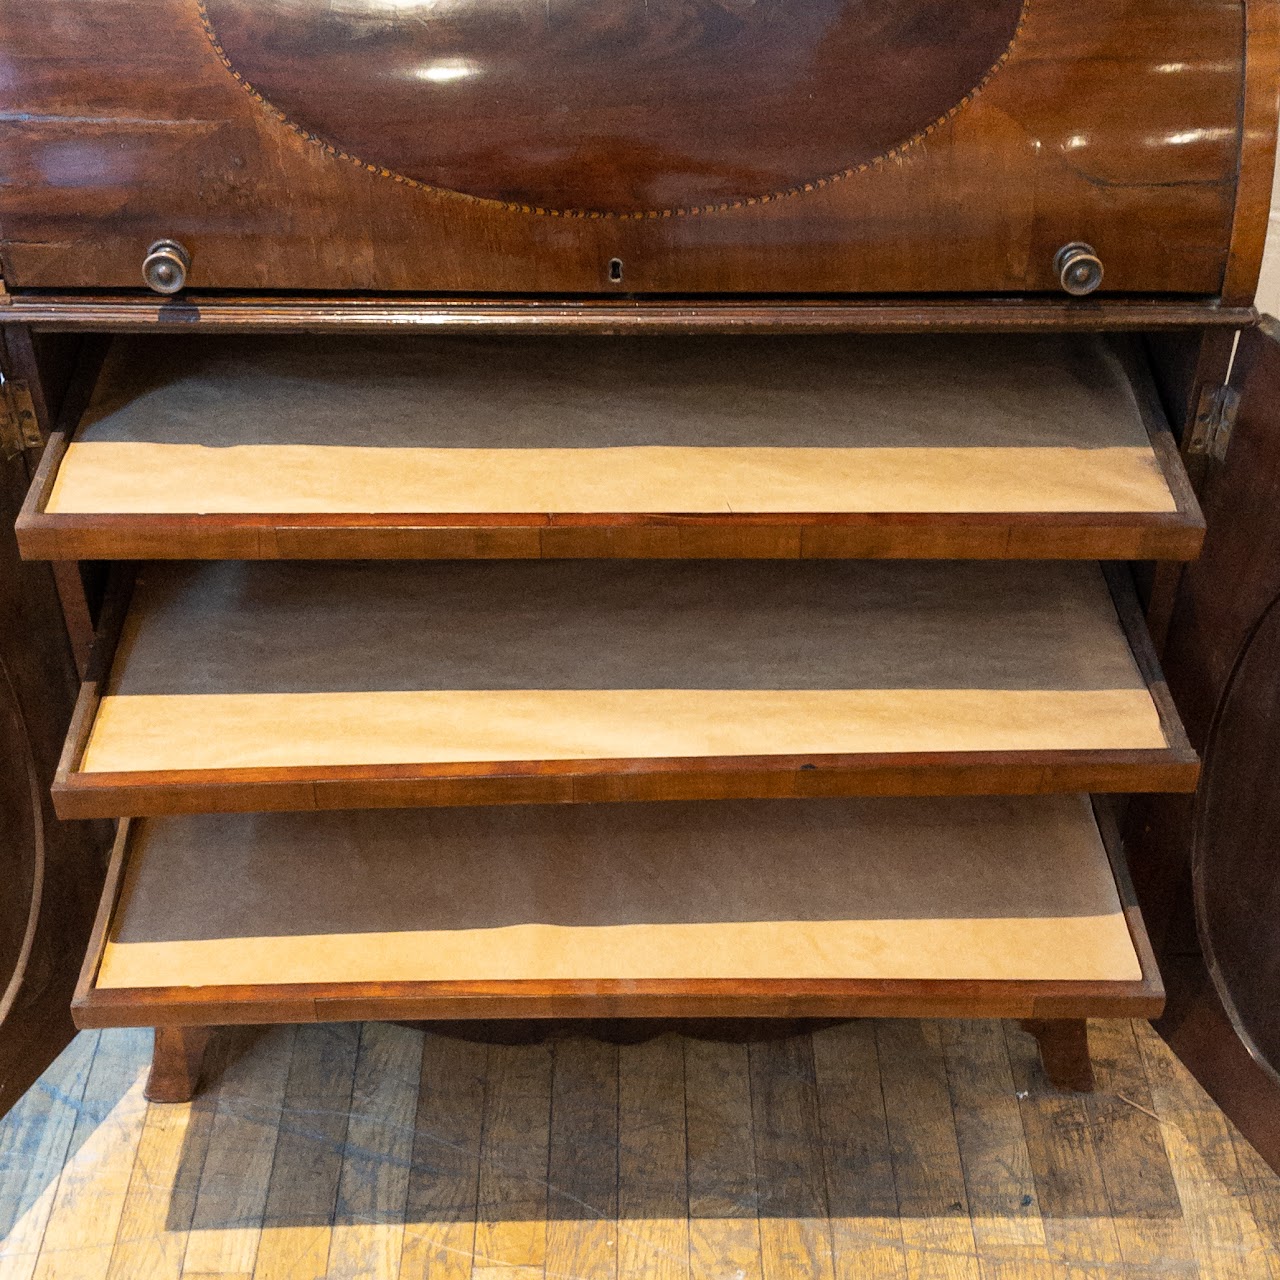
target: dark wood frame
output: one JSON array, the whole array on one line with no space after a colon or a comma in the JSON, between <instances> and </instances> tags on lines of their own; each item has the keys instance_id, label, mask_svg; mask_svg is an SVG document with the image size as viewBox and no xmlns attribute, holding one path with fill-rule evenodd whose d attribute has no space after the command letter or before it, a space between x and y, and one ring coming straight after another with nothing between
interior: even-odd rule
<instances>
[{"instance_id":1,"label":"dark wood frame","mask_svg":"<svg viewBox=\"0 0 1280 1280\"><path fill-rule=\"evenodd\" d=\"M98 990L94 985L121 889L128 856L129 821L120 823L103 896L72 1006L75 1023L82 1028L125 1026L201 1027L238 1024L365 1020L562 1018L887 1017L991 1017L1037 1019L1158 1016L1164 1006L1164 989L1134 894L1113 818L1103 803L1095 801L1095 813L1142 973L1141 980L1127 982L923 980L771 980L337 983Z\"/></svg>"},{"instance_id":2,"label":"dark wood frame","mask_svg":"<svg viewBox=\"0 0 1280 1280\"><path fill-rule=\"evenodd\" d=\"M1121 565L1108 565L1105 570L1112 599L1134 657L1153 698L1167 744L1166 748L1091 751L876 753L841 755L569 760L371 766L367 765L84 773L79 771L128 608L133 576L123 571L110 590L99 635L52 787L56 811L63 818L163 816L182 813L503 804L766 798L813 798L843 796L1027 794L1080 791L1101 792L1194 792L1199 774L1199 758L1187 739L1165 684L1128 572Z\"/></svg>"},{"instance_id":3,"label":"dark wood frame","mask_svg":"<svg viewBox=\"0 0 1280 1280\"><path fill-rule=\"evenodd\" d=\"M210 559L695 558L1193 559L1199 552L1206 526L1147 366L1130 343L1120 351L1157 464L1177 506L1174 512L1130 513L695 513L491 514L487 513L151 514L48 514L45 509L64 455L90 397L106 348L95 342L77 374L72 395L51 436L16 526L23 557L56 561L110 559Z\"/></svg>"}]
</instances>

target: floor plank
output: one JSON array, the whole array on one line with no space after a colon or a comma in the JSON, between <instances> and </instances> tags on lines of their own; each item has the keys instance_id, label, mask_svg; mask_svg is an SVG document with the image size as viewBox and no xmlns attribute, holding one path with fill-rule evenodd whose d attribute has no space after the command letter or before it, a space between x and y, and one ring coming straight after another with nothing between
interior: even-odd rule
<instances>
[{"instance_id":1,"label":"floor plank","mask_svg":"<svg viewBox=\"0 0 1280 1280\"><path fill-rule=\"evenodd\" d=\"M608 1280L618 1273L619 1068L617 1046L584 1039L571 1039L555 1045L554 1052L550 1142L547 1174L548 1190L545 1270L549 1276L571 1276L581 1280Z\"/></svg>"},{"instance_id":2,"label":"floor plank","mask_svg":"<svg viewBox=\"0 0 1280 1280\"><path fill-rule=\"evenodd\" d=\"M1140 1038L1141 1053L1183 1212L1203 1280L1256 1280L1267 1275L1275 1260L1271 1247L1258 1227L1247 1196L1238 1194L1244 1185L1229 1121L1153 1032Z\"/></svg>"},{"instance_id":3,"label":"floor plank","mask_svg":"<svg viewBox=\"0 0 1280 1280\"><path fill-rule=\"evenodd\" d=\"M350 1113L360 1027L352 1024L321 1024L298 1028L289 1069L253 1280L321 1280L327 1273L331 1233Z\"/></svg>"},{"instance_id":4,"label":"floor plank","mask_svg":"<svg viewBox=\"0 0 1280 1280\"><path fill-rule=\"evenodd\" d=\"M744 1044L729 1044L686 1039L684 1045L687 1170L690 1223L690 1269L693 1280L762 1280L762 1264L748 1047Z\"/></svg>"},{"instance_id":5,"label":"floor plank","mask_svg":"<svg viewBox=\"0 0 1280 1280\"><path fill-rule=\"evenodd\" d=\"M909 1275L924 1280L981 1280L942 1048L932 1027L916 1021L886 1020L875 1025L895 1184Z\"/></svg>"},{"instance_id":6,"label":"floor plank","mask_svg":"<svg viewBox=\"0 0 1280 1280\"><path fill-rule=\"evenodd\" d=\"M834 1270L828 1215L823 1146L820 1133L816 1081L811 1037L800 1036L750 1045L749 1056L762 1258L765 1280L788 1280L792 1277L833 1280Z\"/></svg>"},{"instance_id":7,"label":"floor plank","mask_svg":"<svg viewBox=\"0 0 1280 1280\"><path fill-rule=\"evenodd\" d=\"M229 1033L232 1045L229 1063L217 1087L216 1108L202 1170L184 1260L183 1275L252 1275L261 1233L296 1032L295 1026L266 1029L236 1028Z\"/></svg>"},{"instance_id":8,"label":"floor plank","mask_svg":"<svg viewBox=\"0 0 1280 1280\"><path fill-rule=\"evenodd\" d=\"M477 1202L487 1057L485 1045L427 1033L423 1043L420 1087L406 1209L406 1223L400 1273L402 1280L466 1280L471 1275L476 1235Z\"/></svg>"},{"instance_id":9,"label":"floor plank","mask_svg":"<svg viewBox=\"0 0 1280 1280\"><path fill-rule=\"evenodd\" d=\"M206 1085L190 1103L148 1107L111 1260L108 1280L178 1280L181 1274L204 1161L207 1151L218 1097L214 1084L221 1076L233 1047L229 1036L215 1036L206 1054L203 1076Z\"/></svg>"},{"instance_id":10,"label":"floor plank","mask_svg":"<svg viewBox=\"0 0 1280 1280\"><path fill-rule=\"evenodd\" d=\"M874 1023L866 1019L823 1030L812 1037L836 1280L905 1280L907 1273L902 1229L899 1219Z\"/></svg>"},{"instance_id":11,"label":"floor plank","mask_svg":"<svg viewBox=\"0 0 1280 1280\"><path fill-rule=\"evenodd\" d=\"M481 1146L475 1248L476 1266L545 1267L548 1157L550 1135L552 1048L546 1045L494 1045L490 1046L487 1065L487 1085Z\"/></svg>"},{"instance_id":12,"label":"floor plank","mask_svg":"<svg viewBox=\"0 0 1280 1280\"><path fill-rule=\"evenodd\" d=\"M35 1085L0 1122L0 1252L0 1280L29 1280L36 1268L47 1221L55 1199L62 1170L70 1154L89 1074L99 1041L98 1031L80 1034Z\"/></svg>"},{"instance_id":13,"label":"floor plank","mask_svg":"<svg viewBox=\"0 0 1280 1280\"><path fill-rule=\"evenodd\" d=\"M1096 1091L1084 1099L1121 1254L1128 1268L1139 1275L1145 1270L1173 1280L1198 1280L1199 1269L1185 1223L1159 1120L1154 1111L1147 1076L1130 1023L1098 1021L1090 1031L1090 1048L1095 1070Z\"/></svg>"},{"instance_id":14,"label":"floor plank","mask_svg":"<svg viewBox=\"0 0 1280 1280\"><path fill-rule=\"evenodd\" d=\"M140 1093L151 1037L149 1031L84 1033L0 1125L0 1280L312 1280L362 1277L411 1280L805 1280L1280 1280L1280 1181L1145 1023L1091 1024L1098 1092L1062 1095L1047 1086L1033 1040L1014 1025L990 1021L854 1021L792 1038L726 1043L669 1035L622 1047L573 1034L536 1045L485 1045L391 1024L226 1030L213 1038L202 1091L191 1104L147 1105Z\"/></svg>"},{"instance_id":15,"label":"floor plank","mask_svg":"<svg viewBox=\"0 0 1280 1280\"><path fill-rule=\"evenodd\" d=\"M665 1036L645 1043L623 1046L618 1053L618 1274L621 1280L685 1280L689 1273L689 1208L684 1061L682 1046L674 1036Z\"/></svg>"},{"instance_id":16,"label":"floor plank","mask_svg":"<svg viewBox=\"0 0 1280 1280\"><path fill-rule=\"evenodd\" d=\"M1060 1092L1051 1087L1042 1069L1036 1044L1030 1035L1011 1023L1005 1025L1005 1038L1041 1214L1050 1255L1062 1280L1094 1280L1099 1275L1122 1275L1126 1273L1093 1132L1083 1095Z\"/></svg>"},{"instance_id":17,"label":"floor plank","mask_svg":"<svg viewBox=\"0 0 1280 1280\"><path fill-rule=\"evenodd\" d=\"M1036 1194L1035 1181L1005 1042L998 1022L962 1020L936 1023L935 1031L941 1041L968 1205L982 1280L1041 1280L1054 1274Z\"/></svg>"},{"instance_id":18,"label":"floor plank","mask_svg":"<svg viewBox=\"0 0 1280 1280\"><path fill-rule=\"evenodd\" d=\"M404 1026L370 1022L362 1027L339 1183L336 1218L329 1250L327 1280L394 1280L399 1275L422 1059L422 1033Z\"/></svg>"},{"instance_id":19,"label":"floor plank","mask_svg":"<svg viewBox=\"0 0 1280 1280\"><path fill-rule=\"evenodd\" d=\"M147 1030L132 1030L124 1034L101 1037L89 1073L71 1145L75 1153L63 1167L56 1194L45 1229L34 1280L106 1280L148 1107L143 1092L152 1038Z\"/></svg>"}]
</instances>

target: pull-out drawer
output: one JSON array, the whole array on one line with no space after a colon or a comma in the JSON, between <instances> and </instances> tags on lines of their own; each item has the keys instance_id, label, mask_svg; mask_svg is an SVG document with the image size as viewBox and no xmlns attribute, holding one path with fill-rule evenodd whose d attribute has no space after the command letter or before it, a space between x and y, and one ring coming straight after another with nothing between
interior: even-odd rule
<instances>
[{"instance_id":1,"label":"pull-out drawer","mask_svg":"<svg viewBox=\"0 0 1280 1280\"><path fill-rule=\"evenodd\" d=\"M1164 998L1145 933L1104 813L1096 818L1085 795L504 807L172 817L122 823L99 920L73 1008L80 1026L469 1017L919 1015L1034 1017L1155 1016Z\"/></svg>"},{"instance_id":2,"label":"pull-out drawer","mask_svg":"<svg viewBox=\"0 0 1280 1280\"><path fill-rule=\"evenodd\" d=\"M382 339L295 337L134 337L114 341L80 416L54 436L18 526L24 555L51 559L558 557L867 557L1187 559L1199 551L1204 523L1135 344L1088 335L515 339Z\"/></svg>"},{"instance_id":3,"label":"pull-out drawer","mask_svg":"<svg viewBox=\"0 0 1280 1280\"><path fill-rule=\"evenodd\" d=\"M1122 570L1108 578L1094 562L732 561L225 562L147 565L140 572L112 661L109 631L82 697L53 792L63 817L412 805L907 794L1192 790L1199 766L1172 708Z\"/></svg>"}]
</instances>

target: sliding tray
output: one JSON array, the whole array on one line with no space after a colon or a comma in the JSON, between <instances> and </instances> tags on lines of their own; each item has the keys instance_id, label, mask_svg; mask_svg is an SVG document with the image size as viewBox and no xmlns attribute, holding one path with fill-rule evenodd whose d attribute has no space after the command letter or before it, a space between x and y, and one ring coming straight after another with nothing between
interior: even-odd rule
<instances>
[{"instance_id":1,"label":"sliding tray","mask_svg":"<svg viewBox=\"0 0 1280 1280\"><path fill-rule=\"evenodd\" d=\"M122 823L93 941L73 1007L80 1027L389 1018L943 1015L1025 1017L1156 1016L1163 1005L1160 982L1120 858L1103 838L1086 796L770 801L189 816Z\"/></svg>"},{"instance_id":2,"label":"sliding tray","mask_svg":"<svg viewBox=\"0 0 1280 1280\"><path fill-rule=\"evenodd\" d=\"M1171 707L1132 596L1117 573L1114 599L1100 566L1083 562L563 561L157 563L141 569L113 660L110 620L79 704L53 790L61 817L379 806L844 795L1192 790L1199 766Z\"/></svg>"},{"instance_id":3,"label":"sliding tray","mask_svg":"<svg viewBox=\"0 0 1280 1280\"><path fill-rule=\"evenodd\" d=\"M55 434L18 525L24 555L52 559L588 557L902 557L1186 559L1198 554L1204 524L1137 350L1095 335L378 340L302 337L127 337L114 340L95 383L87 371L62 431Z\"/></svg>"}]
</instances>

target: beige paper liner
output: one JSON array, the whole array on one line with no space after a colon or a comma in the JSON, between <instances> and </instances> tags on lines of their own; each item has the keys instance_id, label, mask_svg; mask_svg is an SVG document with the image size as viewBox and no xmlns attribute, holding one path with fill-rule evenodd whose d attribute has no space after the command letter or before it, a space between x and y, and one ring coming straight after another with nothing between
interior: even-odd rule
<instances>
[{"instance_id":1,"label":"beige paper liner","mask_svg":"<svg viewBox=\"0 0 1280 1280\"><path fill-rule=\"evenodd\" d=\"M45 509L49 514L672 513L1035 513L1162 513L1177 508L1150 446L1101 448L951 447L924 448L680 447L550 448L368 448L334 445L244 445L216 448L193 444L108 441L70 444Z\"/></svg>"},{"instance_id":2,"label":"beige paper liner","mask_svg":"<svg viewBox=\"0 0 1280 1280\"><path fill-rule=\"evenodd\" d=\"M822 691L760 690L491 690L273 694L117 695L103 698L81 766L83 773L264 767L901 752L1162 749L1167 746L1153 701L1146 688L1097 690L873 689Z\"/></svg>"},{"instance_id":3,"label":"beige paper liner","mask_svg":"<svg viewBox=\"0 0 1280 1280\"><path fill-rule=\"evenodd\" d=\"M521 980L796 979L852 978L909 979L1136 981L1142 976L1122 915L1083 918L797 922L568 928L534 925L452 932L376 933L107 945L97 985L101 988L299 983Z\"/></svg>"},{"instance_id":4,"label":"beige paper liner","mask_svg":"<svg viewBox=\"0 0 1280 1280\"><path fill-rule=\"evenodd\" d=\"M127 872L97 983L99 987L317 982L827 978L1135 981L1141 976L1108 861L1085 796L1046 796L565 806L186 817L138 822L131 829Z\"/></svg>"}]
</instances>

